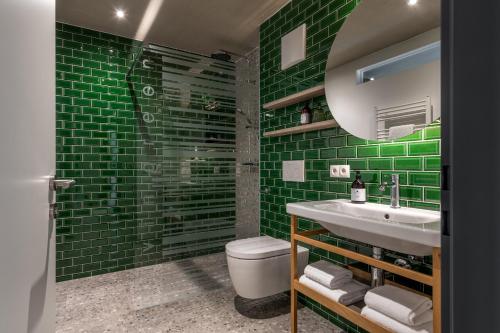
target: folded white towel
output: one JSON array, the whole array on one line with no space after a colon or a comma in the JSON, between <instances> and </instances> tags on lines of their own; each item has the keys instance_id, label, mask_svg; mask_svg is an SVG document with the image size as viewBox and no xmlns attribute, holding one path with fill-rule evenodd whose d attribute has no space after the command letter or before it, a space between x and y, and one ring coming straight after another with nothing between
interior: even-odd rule
<instances>
[{"instance_id":1,"label":"folded white towel","mask_svg":"<svg viewBox=\"0 0 500 333\"><path fill-rule=\"evenodd\" d=\"M337 289L330 289L310 279L306 276L302 275L299 282L321 294L326 297L345 305L349 305L353 303L357 302L363 299L364 295L369 288L370 287L366 285L354 280L352 280L346 283L341 287Z\"/></svg>"},{"instance_id":2,"label":"folded white towel","mask_svg":"<svg viewBox=\"0 0 500 333\"><path fill-rule=\"evenodd\" d=\"M367 306L406 325L413 326L421 325L432 320L432 316L429 317L426 311L432 308L432 301L427 297L390 285L385 285L371 290L365 295L364 301Z\"/></svg>"},{"instance_id":3,"label":"folded white towel","mask_svg":"<svg viewBox=\"0 0 500 333\"><path fill-rule=\"evenodd\" d=\"M321 284L326 287L331 289L335 289L341 286L352 279L353 273L349 270L326 261L321 260L314 263L307 265L303 273L310 279Z\"/></svg>"},{"instance_id":4,"label":"folded white towel","mask_svg":"<svg viewBox=\"0 0 500 333\"><path fill-rule=\"evenodd\" d=\"M432 321L426 323L419 326L408 326L401 323L367 306L366 306L361 310L361 315L382 326L396 333L433 333L433 325ZM430 312L432 316L432 310L426 310Z\"/></svg>"}]
</instances>

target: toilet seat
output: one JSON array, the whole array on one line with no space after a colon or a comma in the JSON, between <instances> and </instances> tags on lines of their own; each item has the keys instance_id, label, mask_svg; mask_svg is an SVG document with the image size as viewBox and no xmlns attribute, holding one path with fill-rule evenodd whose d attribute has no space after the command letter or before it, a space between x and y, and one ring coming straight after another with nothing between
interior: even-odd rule
<instances>
[{"instance_id":1,"label":"toilet seat","mask_svg":"<svg viewBox=\"0 0 500 333\"><path fill-rule=\"evenodd\" d=\"M226 244L226 254L234 258L252 260L264 259L284 255L290 255L290 249L291 247L290 242L284 240L273 238L269 236L261 236L245 239L237 240ZM308 250L305 247L298 246L298 253L303 252Z\"/></svg>"}]
</instances>

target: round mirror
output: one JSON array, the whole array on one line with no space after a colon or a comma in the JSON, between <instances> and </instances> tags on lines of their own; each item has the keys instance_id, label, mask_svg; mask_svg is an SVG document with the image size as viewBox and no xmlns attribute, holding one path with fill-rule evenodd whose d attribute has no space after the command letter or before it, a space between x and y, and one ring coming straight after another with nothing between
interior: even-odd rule
<instances>
[{"instance_id":1,"label":"round mirror","mask_svg":"<svg viewBox=\"0 0 500 333\"><path fill-rule=\"evenodd\" d=\"M337 35L330 52L326 68L325 83L326 98L333 117L343 129L360 138L372 140L392 140L409 135L423 128L440 117L440 0L363 0L347 18Z\"/></svg>"}]
</instances>

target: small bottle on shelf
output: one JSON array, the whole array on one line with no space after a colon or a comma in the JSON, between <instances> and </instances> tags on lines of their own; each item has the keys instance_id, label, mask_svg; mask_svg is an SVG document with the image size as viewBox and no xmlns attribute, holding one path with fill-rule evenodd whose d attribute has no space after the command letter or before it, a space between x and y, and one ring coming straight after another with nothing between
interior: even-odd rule
<instances>
[{"instance_id":1,"label":"small bottle on shelf","mask_svg":"<svg viewBox=\"0 0 500 333\"><path fill-rule=\"evenodd\" d=\"M359 171L356 171L356 178L352 184L351 189L351 202L356 203L362 204L366 202L366 191L365 184L361 179L361 175Z\"/></svg>"},{"instance_id":2,"label":"small bottle on shelf","mask_svg":"<svg viewBox=\"0 0 500 333\"><path fill-rule=\"evenodd\" d=\"M301 112L300 123L301 125L310 124L312 119L312 113L308 103L302 108Z\"/></svg>"}]
</instances>

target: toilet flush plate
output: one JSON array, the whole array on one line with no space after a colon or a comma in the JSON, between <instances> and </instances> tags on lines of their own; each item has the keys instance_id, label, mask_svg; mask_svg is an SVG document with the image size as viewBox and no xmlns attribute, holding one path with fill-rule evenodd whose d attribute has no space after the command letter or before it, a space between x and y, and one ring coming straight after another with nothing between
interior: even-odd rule
<instances>
[{"instance_id":1,"label":"toilet flush plate","mask_svg":"<svg viewBox=\"0 0 500 333\"><path fill-rule=\"evenodd\" d=\"M306 24L301 25L281 38L281 70L284 70L293 66L305 60L306 56Z\"/></svg>"},{"instance_id":2,"label":"toilet flush plate","mask_svg":"<svg viewBox=\"0 0 500 333\"><path fill-rule=\"evenodd\" d=\"M300 182L305 182L305 161L303 160L299 160L297 161L283 161L282 170L282 177L283 181Z\"/></svg>"}]
</instances>

